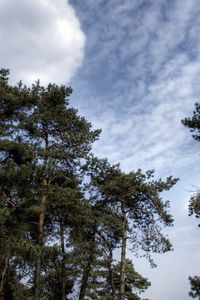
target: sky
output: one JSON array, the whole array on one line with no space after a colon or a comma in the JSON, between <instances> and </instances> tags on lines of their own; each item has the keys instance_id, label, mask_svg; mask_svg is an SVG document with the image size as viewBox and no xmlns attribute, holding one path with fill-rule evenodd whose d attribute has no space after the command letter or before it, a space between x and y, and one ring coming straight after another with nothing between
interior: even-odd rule
<instances>
[{"instance_id":1,"label":"sky","mask_svg":"<svg viewBox=\"0 0 200 300\"><path fill-rule=\"evenodd\" d=\"M189 300L189 292L188 275L199 275L200 247L200 233L195 218L189 217L187 207L190 196L198 189L200 175L199 166L200 160L198 143L193 140L188 129L181 124L181 119L192 115L194 104L199 99L200 57L200 0L97 0L14 0L0 0L0 66L11 69L10 82L15 83L21 79L28 85L39 78L44 85L50 82L69 85L73 88L71 104L92 123L94 128L102 128L101 139L95 143L93 150L98 157L107 157L111 163L120 162L122 170L126 172L140 168L144 171L154 168L158 177L172 176L181 178L174 189L162 196L170 201L172 213L174 217L174 226L166 230L173 244L174 250L169 253L153 256L158 267L152 270L145 259L136 259L129 250L128 255L132 258L138 271L151 280L152 285L142 297L154 300Z\"/></svg>"}]
</instances>

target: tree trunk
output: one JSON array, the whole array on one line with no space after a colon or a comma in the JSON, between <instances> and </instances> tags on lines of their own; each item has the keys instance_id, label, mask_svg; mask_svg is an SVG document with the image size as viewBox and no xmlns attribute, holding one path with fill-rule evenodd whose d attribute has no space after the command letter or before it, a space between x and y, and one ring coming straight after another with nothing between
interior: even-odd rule
<instances>
[{"instance_id":1,"label":"tree trunk","mask_svg":"<svg viewBox=\"0 0 200 300\"><path fill-rule=\"evenodd\" d=\"M110 299L115 300L115 288L113 274L112 265L113 259L113 255L112 248L109 242L106 238L102 233L101 231L97 231L98 235L102 238L104 244L107 248L109 252L108 258L109 260L108 264L109 280L111 288L111 294L112 298Z\"/></svg>"},{"instance_id":2,"label":"tree trunk","mask_svg":"<svg viewBox=\"0 0 200 300\"><path fill-rule=\"evenodd\" d=\"M113 275L112 264L113 260L112 251L110 252L109 261L109 279L111 287L111 290L112 300L115 300L115 288Z\"/></svg>"},{"instance_id":3,"label":"tree trunk","mask_svg":"<svg viewBox=\"0 0 200 300\"><path fill-rule=\"evenodd\" d=\"M91 264L92 266L91 259L91 255L88 260L88 261L87 265L83 271L83 273L81 285L80 291L79 300L84 300L85 298L87 286L89 277L91 270Z\"/></svg>"},{"instance_id":4,"label":"tree trunk","mask_svg":"<svg viewBox=\"0 0 200 300\"><path fill-rule=\"evenodd\" d=\"M122 233L121 231L122 237L122 243L121 258L120 275L120 300L124 300L125 298L125 271L126 253L126 217L125 204L125 200L123 197L121 200L122 224L121 227Z\"/></svg>"},{"instance_id":5,"label":"tree trunk","mask_svg":"<svg viewBox=\"0 0 200 300\"><path fill-rule=\"evenodd\" d=\"M83 271L83 273L81 285L80 289L79 300L84 300L85 298L87 288L88 284L88 280L91 272L92 264L92 263L94 259L94 250L95 248L93 244L94 244L95 240L95 231L94 229L92 240L91 247L90 246L90 251L87 264Z\"/></svg>"},{"instance_id":6,"label":"tree trunk","mask_svg":"<svg viewBox=\"0 0 200 300\"><path fill-rule=\"evenodd\" d=\"M43 193L41 201L41 207L40 205L41 210L39 218L38 226L37 239L37 244L39 247L39 252L35 262L34 283L34 285L33 300L38 300L40 299L41 281L41 268L42 250L44 231L44 226L45 214L47 198L46 194L46 190L48 186L49 183L45 177L42 182ZM45 150L49 149L48 148L49 141L48 140L48 125L45 123L43 123L43 129L45 146ZM44 171L46 171L47 164L48 158L45 154L44 159L44 167L43 165Z\"/></svg>"},{"instance_id":7,"label":"tree trunk","mask_svg":"<svg viewBox=\"0 0 200 300\"><path fill-rule=\"evenodd\" d=\"M34 282L34 291L33 300L39 300L40 298L40 282L41 266L41 255L39 252L39 255L37 259L36 260L35 265Z\"/></svg>"},{"instance_id":8,"label":"tree trunk","mask_svg":"<svg viewBox=\"0 0 200 300\"><path fill-rule=\"evenodd\" d=\"M4 286L5 278L8 267L9 262L9 258L7 257L5 260L5 264L1 274L0 290L0 300L3 300L4 298Z\"/></svg>"},{"instance_id":9,"label":"tree trunk","mask_svg":"<svg viewBox=\"0 0 200 300\"><path fill-rule=\"evenodd\" d=\"M61 269L62 267L61 272L61 300L65 300L66 299L65 296L65 251L64 234L64 227L62 221L60 221L60 238L61 246L62 256Z\"/></svg>"},{"instance_id":10,"label":"tree trunk","mask_svg":"<svg viewBox=\"0 0 200 300\"><path fill-rule=\"evenodd\" d=\"M34 282L34 289L33 300L39 300L40 298L41 280L41 268L42 250L43 241L44 229L45 212L46 202L46 195L44 195L42 196L41 207L41 212L39 218L38 226L37 241L37 245L39 246L38 255L35 262ZM45 178L43 182L43 187L46 188L47 186L47 181Z\"/></svg>"}]
</instances>

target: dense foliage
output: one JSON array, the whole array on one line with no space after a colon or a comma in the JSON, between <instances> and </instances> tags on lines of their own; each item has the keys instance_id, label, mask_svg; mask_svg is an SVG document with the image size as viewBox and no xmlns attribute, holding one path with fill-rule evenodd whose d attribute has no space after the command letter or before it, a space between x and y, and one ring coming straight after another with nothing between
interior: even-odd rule
<instances>
[{"instance_id":1,"label":"dense foliage","mask_svg":"<svg viewBox=\"0 0 200 300\"><path fill-rule=\"evenodd\" d=\"M168 211L169 203L162 200L160 193L171 188L178 181L170 177L165 180L155 180L152 170L144 173L140 170L126 174L117 165L111 166L108 161L96 158L91 154L92 143L99 138L100 130L92 130L91 124L84 118L78 115L78 111L70 106L68 98L72 92L71 88L50 84L46 87L41 86L38 80L30 89L21 83L12 87L8 80L9 72L1 69L0 77L0 226L0 300L38 300L91 299L108 300L139 300L141 292L149 287L149 281L136 272L132 263L126 256L127 240L131 243L134 250L142 250L151 261L150 252L162 253L171 249L170 241L162 234L162 225L169 226L174 221ZM119 261L114 260L117 248L121 248L121 257Z\"/></svg>"},{"instance_id":2,"label":"dense foliage","mask_svg":"<svg viewBox=\"0 0 200 300\"><path fill-rule=\"evenodd\" d=\"M191 288L191 290L189 294L192 298L196 298L200 299L200 278L199 276L195 276L193 277L189 277Z\"/></svg>"}]
</instances>

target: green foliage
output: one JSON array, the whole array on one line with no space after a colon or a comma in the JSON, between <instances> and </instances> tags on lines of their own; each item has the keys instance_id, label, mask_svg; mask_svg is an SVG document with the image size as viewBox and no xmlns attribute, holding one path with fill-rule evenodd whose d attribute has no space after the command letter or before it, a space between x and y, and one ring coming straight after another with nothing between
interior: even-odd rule
<instances>
[{"instance_id":1,"label":"green foliage","mask_svg":"<svg viewBox=\"0 0 200 300\"><path fill-rule=\"evenodd\" d=\"M192 135L192 136L195 140L200 141L200 103L196 103L195 106L195 111L193 111L193 115L192 118L185 118L182 122L184 126L188 127L193 134ZM189 216L193 215L194 214L198 219L200 216L200 192L196 192L190 199L189 206ZM189 277L190 284L191 286L191 290L189 294L192 298L196 298L200 299L200 277L196 276L192 277Z\"/></svg>"},{"instance_id":2,"label":"green foliage","mask_svg":"<svg viewBox=\"0 0 200 300\"><path fill-rule=\"evenodd\" d=\"M72 227L76 226L77 221L83 214L84 203L81 188L82 176L80 172L81 165L86 158L91 148L92 143L99 137L100 130L92 131L90 123L78 115L78 111L70 107L68 98L72 92L71 88L50 84L46 87L41 87L39 81L29 89L20 82L17 86L10 86L8 82L9 71L1 69L0 76L0 162L1 196L0 201L1 241L2 249L0 277L2 283L5 287L6 277L9 267L5 262L14 262L16 268L27 278L26 268L28 267L30 275L30 281L35 283L34 268L40 264L38 271L37 279L47 288L46 281L41 279L42 270L46 270L46 277L50 285L51 274L55 274L56 270L50 269L50 264L47 270L45 264L41 264L42 258L46 257L46 253L52 255L48 245L54 241L58 250L60 249L61 237L63 241L63 255L58 255L57 260L61 266L62 272L66 272L65 267L66 263L64 259L65 244ZM61 223L66 227L62 236L57 230ZM69 293L74 285L72 280L69 289L65 283L65 293ZM59 278L58 285L65 278Z\"/></svg>"},{"instance_id":3,"label":"green foliage","mask_svg":"<svg viewBox=\"0 0 200 300\"><path fill-rule=\"evenodd\" d=\"M140 169L136 172L131 172L127 174L123 173L118 167L110 167L103 176L93 176L93 184L100 190L98 203L103 203L102 205L106 205L114 210L120 217L120 206L124 198L125 211L127 216L127 233L129 233L131 239L131 232L137 232L140 239L139 243L141 244L143 250L148 252L151 250L154 252L164 252L170 250L171 246L170 242L161 233L161 229L158 223L168 226L172 225L173 219L171 215L168 211L169 207L169 201L163 201L160 195L161 192L168 190L175 185L178 179L174 179L170 176L164 181L160 179L158 180L154 180L154 171L149 171L142 173ZM140 231L142 235L139 234Z\"/></svg>"},{"instance_id":4,"label":"green foliage","mask_svg":"<svg viewBox=\"0 0 200 300\"><path fill-rule=\"evenodd\" d=\"M120 263L112 264L113 281L115 288L115 293L112 297L108 274L108 262L104 257L98 260L98 264L91 274L91 277L88 283L87 299L110 300L114 300L119 299L120 291ZM147 279L142 277L139 273L135 271L134 267L130 259L126 259L125 270L125 300L140 300L140 293L144 292L151 284Z\"/></svg>"},{"instance_id":5,"label":"green foliage","mask_svg":"<svg viewBox=\"0 0 200 300\"><path fill-rule=\"evenodd\" d=\"M193 133L192 136L195 140L199 141L200 139L200 103L196 103L195 106L195 111L194 109L192 118L186 118L182 120L183 125L189 128L192 133Z\"/></svg>"},{"instance_id":6,"label":"green foliage","mask_svg":"<svg viewBox=\"0 0 200 300\"><path fill-rule=\"evenodd\" d=\"M151 285L149 281L145 278L141 276L138 272L136 272L131 260L130 259L126 259L125 266L125 299L130 300L140 300L139 294L143 292ZM119 263L114 266L114 280L116 288L117 295L119 295L120 285L120 265Z\"/></svg>"},{"instance_id":7,"label":"green foliage","mask_svg":"<svg viewBox=\"0 0 200 300\"><path fill-rule=\"evenodd\" d=\"M190 290L189 295L193 298L195 298L200 299L200 277L196 276L192 277L189 277L189 279L191 287L191 292Z\"/></svg>"},{"instance_id":8,"label":"green foliage","mask_svg":"<svg viewBox=\"0 0 200 300\"><path fill-rule=\"evenodd\" d=\"M200 218L200 196L199 192L197 193L191 197L189 204L189 214L190 216L194 214L195 214L196 218ZM200 224L199 225L200 227Z\"/></svg>"},{"instance_id":9,"label":"green foliage","mask_svg":"<svg viewBox=\"0 0 200 300\"><path fill-rule=\"evenodd\" d=\"M117 239L114 243L115 246L121 246L120 278L119 279L120 284L119 291L119 299L126 299L125 267L126 263L126 243L127 239L133 242L134 252L137 248L143 250L153 266L154 264L150 255L150 251L161 253L171 250L171 244L168 239L162 234L161 225L168 226L172 225L173 220L168 211L169 203L162 200L160 193L173 187L177 180L170 177L165 180L154 180L154 171L149 171L143 174L141 170L135 172L131 172L127 174L121 171L118 165L114 166L110 165L104 160L99 163L92 158L97 167L95 172L93 168L90 173L91 177L91 196L90 194L91 203L97 208L99 212L104 211L103 216L106 216L105 211L109 212L112 216L112 224L107 232L106 227L101 227L101 232L97 231L104 245L107 249L107 256L104 252L104 260L99 262L99 266L96 271L98 275L92 277L96 287L91 286L92 290L92 295L87 293L92 299L102 299L97 297L97 292L103 284L102 280L104 269L102 269L101 263L106 263L110 273L108 280L110 291L112 285L112 294L107 292L108 299L115 299L116 289L112 273L113 271L112 265L113 261L112 256L112 248L113 242L112 238L117 234ZM133 299L137 296L130 294L129 297Z\"/></svg>"},{"instance_id":10,"label":"green foliage","mask_svg":"<svg viewBox=\"0 0 200 300\"><path fill-rule=\"evenodd\" d=\"M0 299L7 300L29 299L40 300L55 299L59 300L70 299L70 294L77 292L78 299L117 300L120 294L122 275L121 263L114 263L113 252L129 239L135 251L139 248L149 255L150 251L157 252L164 252L172 249L169 240L162 234L161 225L168 226L173 223L172 215L168 212L169 203L162 200L160 193L171 188L178 180L170 177L165 180L154 180L154 171L144 173L140 170L126 174L120 170L119 165L111 166L106 159L99 160L91 154L92 143L99 138L100 130L92 130L91 124L84 118L78 115L78 111L69 105L69 98L73 89L60 85L50 84L44 88L38 81L29 88L21 83L13 87L9 83L9 70L1 69L0 74L0 262ZM124 300L140 300L139 294L151 284L136 272L130 260L126 260L124 256L126 282Z\"/></svg>"}]
</instances>

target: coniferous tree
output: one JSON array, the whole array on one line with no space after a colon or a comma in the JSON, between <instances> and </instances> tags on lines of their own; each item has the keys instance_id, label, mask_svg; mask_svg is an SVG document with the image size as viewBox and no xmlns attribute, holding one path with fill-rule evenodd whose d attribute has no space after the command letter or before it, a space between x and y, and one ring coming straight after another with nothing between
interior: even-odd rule
<instances>
[{"instance_id":1,"label":"coniferous tree","mask_svg":"<svg viewBox=\"0 0 200 300\"><path fill-rule=\"evenodd\" d=\"M134 239L134 248L140 246L147 254L151 250L155 252L163 252L170 249L170 243L162 234L159 222L169 226L172 222L171 215L167 212L168 204L163 202L159 195L161 191L169 189L177 181L169 177L167 181L153 180L151 171L144 174L140 171L126 174L121 171L118 165L112 166L105 160L100 160L90 155L92 144L99 136L100 130L92 130L91 124L78 115L77 111L69 105L68 98L72 92L71 88L50 84L45 88L38 82L29 88L20 83L12 87L8 81L9 74L8 70L0 70L0 230L0 300L37 300L42 299L67 300L76 292L79 300L90 299L109 300L140 299L135 290L140 291L147 288L149 283L135 272L133 265L126 258L126 249L127 239ZM120 263L115 263L113 253L120 245L122 250Z\"/></svg>"},{"instance_id":2,"label":"coniferous tree","mask_svg":"<svg viewBox=\"0 0 200 300\"><path fill-rule=\"evenodd\" d=\"M193 112L193 116L182 120L183 125L189 128L192 133L192 137L197 141L200 141L200 103L196 103L195 105L195 109ZM194 214L196 218L200 218L200 194L198 190L190 199L189 206L189 216L190 216ZM191 291L189 293L190 296L194 298L199 298L200 300L200 277L196 276L192 277L190 275L189 279L191 287Z\"/></svg>"},{"instance_id":3,"label":"coniferous tree","mask_svg":"<svg viewBox=\"0 0 200 300\"><path fill-rule=\"evenodd\" d=\"M67 97L71 94L71 90L62 86L49 85L46 89L42 88L37 84L32 91L33 95L36 99L34 111L27 118L24 123L24 127L27 131L32 140L32 146L38 154L37 161L39 168L39 173L41 178L39 183L41 191L39 208L40 208L37 230L36 244L40 247L43 243L44 237L45 216L49 206L56 207L56 203L60 204L61 199L66 202L65 209L70 205L70 201L68 193L69 191L68 187L59 189L58 180L68 180L67 175L70 172L75 172L79 166L80 159L84 157L90 149L91 143L97 138L99 131L93 132L90 129L90 125L85 119L78 117L76 110L67 107L68 103ZM34 282L35 292L34 300L39 299L40 284L41 262L42 250L40 250L35 263L35 278ZM59 224L62 228L62 219ZM76 202L76 199L71 200ZM61 228L61 231L65 229Z\"/></svg>"},{"instance_id":4,"label":"coniferous tree","mask_svg":"<svg viewBox=\"0 0 200 300\"><path fill-rule=\"evenodd\" d=\"M142 249L149 253L150 251L157 252L164 252L170 250L171 245L168 239L162 235L159 223L164 224L164 226L168 226L172 224L173 220L171 216L167 211L169 203L167 202L163 202L159 194L163 191L168 190L176 183L177 179L173 179L170 176L166 181L158 180L153 180L153 171L148 171L145 175L140 170L127 174L123 173L117 166L113 167L111 166L103 176L94 176L93 179L94 184L99 190L99 201L102 201L104 206L112 207L112 210L120 217L121 223L120 235L121 241L120 279L120 287L119 300L125 300L125 273L126 257L127 239L131 240L131 235L137 232L138 236L141 232L139 243L141 244Z\"/></svg>"},{"instance_id":5,"label":"coniferous tree","mask_svg":"<svg viewBox=\"0 0 200 300\"><path fill-rule=\"evenodd\" d=\"M125 299L128 300L139 300L141 299L139 295L143 292L151 285L149 281L145 278L141 276L138 272L136 272L131 260L130 259L126 259L125 264ZM114 267L114 282L115 282L117 298L120 296L120 267L121 269L120 263L117 263Z\"/></svg>"},{"instance_id":6,"label":"coniferous tree","mask_svg":"<svg viewBox=\"0 0 200 300\"><path fill-rule=\"evenodd\" d=\"M71 93L71 88L49 84L45 89L38 82L29 89L21 84L13 87L8 84L8 74L7 70L2 70L0 79L1 123L1 136L0 143L2 172L7 167L7 175L14 174L20 179L16 181L16 191L8 189L13 180L11 175L6 184L1 186L2 193L1 202L2 209L8 210L8 202L15 207L15 215L19 216L19 222L27 224L24 236L26 243L30 245L28 250L30 258L29 265L34 270L33 283L33 300L40 300L41 288L41 272L46 251L48 239L54 231L57 223L60 228L60 247L62 251L62 257L64 261L65 228L67 218L75 218L73 209L81 204L80 188L75 187L71 188L69 182L72 177L78 177L80 165L90 150L92 142L98 138L99 130L91 131L91 125L83 118L78 116L77 111L69 106L68 97ZM5 257L1 272L1 286L3 291L5 272L7 268L7 257Z\"/></svg>"},{"instance_id":7,"label":"coniferous tree","mask_svg":"<svg viewBox=\"0 0 200 300\"><path fill-rule=\"evenodd\" d=\"M21 202L24 188L23 187L24 180L28 162L31 160L31 155L26 147L24 143L20 143L19 130L18 125L24 108L25 98L29 100L29 90L20 84L14 88L8 84L9 71L2 69L0 72L0 193L0 221L1 225L0 240L1 255L0 256L0 268L1 272L0 279L0 299L5 299L9 297L7 294L9 290L8 285L8 278L12 278L9 274L13 273L13 258L19 251L21 244L25 237L25 228L24 224L20 222L20 215L18 209Z\"/></svg>"},{"instance_id":8,"label":"coniferous tree","mask_svg":"<svg viewBox=\"0 0 200 300\"><path fill-rule=\"evenodd\" d=\"M83 275L81 279L81 285L79 299L85 299L86 295L90 299L99 299L97 295L96 290L102 290L105 284L110 287L107 290L107 294L105 299L115 299L115 291L113 273L113 252L117 247L119 243L119 230L117 233L117 226L119 229L119 219L116 219L116 217L111 210L109 211L98 205L92 206L92 213L93 225L87 229L88 236L84 239L87 240L87 245L88 249L87 254L82 260L83 264ZM95 293L97 298L94 298Z\"/></svg>"},{"instance_id":9,"label":"coniferous tree","mask_svg":"<svg viewBox=\"0 0 200 300\"><path fill-rule=\"evenodd\" d=\"M85 238L83 233L81 236L84 240L82 248L83 250L82 265L82 276L80 282L80 287L79 300L86 299L96 299L97 293L95 297L95 290L101 290L106 282L109 287L107 290L108 293L106 297L109 299L115 299L115 289L113 281L113 274L112 270L113 260L113 251L117 248L120 239L119 235L120 229L120 220L117 215L113 212L111 208L104 206L102 202L99 202L97 189L92 181L85 185L89 197L90 215L90 221L85 228ZM95 174L101 177L109 166L107 160L100 160L92 156L91 156L86 167L88 177L91 178Z\"/></svg>"}]
</instances>

